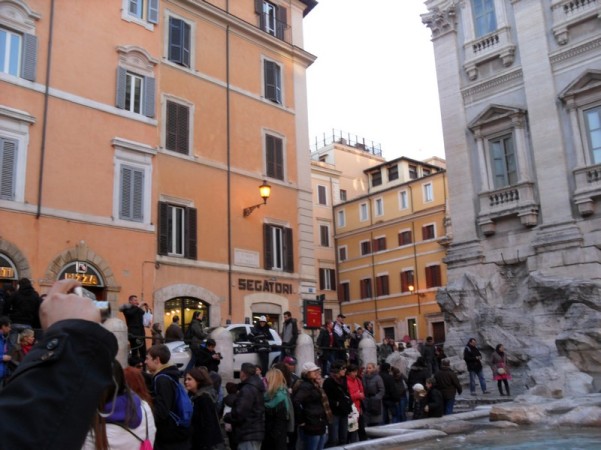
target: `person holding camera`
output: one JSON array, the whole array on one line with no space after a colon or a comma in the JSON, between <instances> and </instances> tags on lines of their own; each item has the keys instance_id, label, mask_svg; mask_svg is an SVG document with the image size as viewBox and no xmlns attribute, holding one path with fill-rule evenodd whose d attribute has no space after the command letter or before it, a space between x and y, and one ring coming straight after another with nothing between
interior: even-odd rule
<instances>
[{"instance_id":1,"label":"person holding camera","mask_svg":"<svg viewBox=\"0 0 601 450\"><path fill-rule=\"evenodd\" d=\"M219 365L222 358L221 354L215 351L216 342L213 338L208 338L205 343L196 348L196 367L206 367L209 372L218 372Z\"/></svg>"},{"instance_id":2,"label":"person holding camera","mask_svg":"<svg viewBox=\"0 0 601 450\"><path fill-rule=\"evenodd\" d=\"M128 304L122 305L119 307L119 311L123 313L124 315L128 330L128 338L130 345L131 356L137 356L144 362L146 358L146 348L144 322L145 309L141 308L149 306L144 302L141 306L136 295L130 295L128 299Z\"/></svg>"},{"instance_id":3,"label":"person holding camera","mask_svg":"<svg viewBox=\"0 0 601 450\"><path fill-rule=\"evenodd\" d=\"M475 338L470 338L464 350L464 358L469 372L470 386L470 391L472 395L476 395L476 390L475 379L478 378L483 394L488 394L485 380L483 374L483 369L481 361L482 357L481 353L476 346L477 342Z\"/></svg>"}]
</instances>

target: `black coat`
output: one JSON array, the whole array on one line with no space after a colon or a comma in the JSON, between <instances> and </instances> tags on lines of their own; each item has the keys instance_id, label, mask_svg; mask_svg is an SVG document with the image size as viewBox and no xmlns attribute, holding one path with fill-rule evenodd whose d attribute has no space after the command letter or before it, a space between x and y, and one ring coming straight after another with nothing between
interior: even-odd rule
<instances>
[{"instance_id":1,"label":"black coat","mask_svg":"<svg viewBox=\"0 0 601 450\"><path fill-rule=\"evenodd\" d=\"M217 413L216 400L216 395L212 387L202 388L191 398L194 406L192 421L192 429L191 450L210 450L216 445L224 442Z\"/></svg>"},{"instance_id":2,"label":"black coat","mask_svg":"<svg viewBox=\"0 0 601 450\"><path fill-rule=\"evenodd\" d=\"M327 416L322 401L322 395L320 389L310 381L303 378L299 386L293 393L293 402L295 409L295 420L298 425L303 427L304 433L310 435L321 435L325 434L327 425Z\"/></svg>"},{"instance_id":3,"label":"black coat","mask_svg":"<svg viewBox=\"0 0 601 450\"><path fill-rule=\"evenodd\" d=\"M481 372L482 368L481 360L482 356L480 352L477 348L473 346L467 345L464 350L464 359L467 365L468 371L477 372Z\"/></svg>"},{"instance_id":4,"label":"black coat","mask_svg":"<svg viewBox=\"0 0 601 450\"><path fill-rule=\"evenodd\" d=\"M125 304L127 305L122 305L119 309L124 315L128 330L128 333L137 336L144 336L145 334L143 322L143 319L145 312L142 308L129 304Z\"/></svg>"},{"instance_id":5,"label":"black coat","mask_svg":"<svg viewBox=\"0 0 601 450\"><path fill-rule=\"evenodd\" d=\"M444 400L450 400L454 399L456 394L462 394L462 387L460 382L455 372L449 367L442 367L434 376L436 383L436 388L442 393Z\"/></svg>"},{"instance_id":6,"label":"black coat","mask_svg":"<svg viewBox=\"0 0 601 450\"><path fill-rule=\"evenodd\" d=\"M420 366L413 364L410 369L408 376L408 386L411 391L416 383L419 383L425 386L427 377L428 379L431 375L431 372L429 368L424 366Z\"/></svg>"},{"instance_id":7,"label":"black coat","mask_svg":"<svg viewBox=\"0 0 601 450\"><path fill-rule=\"evenodd\" d=\"M265 414L264 397L265 387L262 380L257 375L252 375L239 384L238 392L234 401L228 420L233 426L237 442L254 441L263 441L265 432Z\"/></svg>"},{"instance_id":8,"label":"black coat","mask_svg":"<svg viewBox=\"0 0 601 450\"><path fill-rule=\"evenodd\" d=\"M440 391L433 387L427 392L427 400L428 410L427 417L442 417L444 413L444 404L443 397Z\"/></svg>"},{"instance_id":9,"label":"black coat","mask_svg":"<svg viewBox=\"0 0 601 450\"><path fill-rule=\"evenodd\" d=\"M348 416L352 410L352 404L345 377L342 377L340 382L336 381L333 377L328 377L323 383L322 387L327 396L332 413L337 416Z\"/></svg>"},{"instance_id":10,"label":"black coat","mask_svg":"<svg viewBox=\"0 0 601 450\"><path fill-rule=\"evenodd\" d=\"M31 286L25 286L20 288L16 293L9 298L4 307L5 311L13 323L18 324L23 324L28 325L32 328L37 329L41 328L39 317L39 309L41 302L39 295Z\"/></svg>"},{"instance_id":11,"label":"black coat","mask_svg":"<svg viewBox=\"0 0 601 450\"><path fill-rule=\"evenodd\" d=\"M385 405L390 406L395 405L399 402L404 391L402 388L402 381L400 384L396 382L393 376L389 373L385 372L381 372L380 375L383 381L385 390L385 394L383 400Z\"/></svg>"},{"instance_id":12,"label":"black coat","mask_svg":"<svg viewBox=\"0 0 601 450\"><path fill-rule=\"evenodd\" d=\"M112 376L112 364L118 348L114 335L100 325L89 321L71 319L57 322L47 329L42 340L38 342L21 363L0 395L0 422L2 426L1 448L63 450L80 450L96 414L101 393L114 383Z\"/></svg>"},{"instance_id":13,"label":"black coat","mask_svg":"<svg viewBox=\"0 0 601 450\"><path fill-rule=\"evenodd\" d=\"M175 412L177 409L177 394L176 387L172 380L179 383L179 369L175 366L168 366L154 375L152 384L153 388L153 402L155 423L157 431L155 441L158 443L176 443L186 441L190 436L190 428L179 427L170 414L171 411ZM172 378L170 381L167 377Z\"/></svg>"},{"instance_id":14,"label":"black coat","mask_svg":"<svg viewBox=\"0 0 601 450\"><path fill-rule=\"evenodd\" d=\"M196 357L196 366L202 366L206 367L209 372L218 372L220 361L220 359L214 359L213 356L217 354L214 350L212 351L208 349L205 345L201 345L200 347L193 349Z\"/></svg>"}]
</instances>

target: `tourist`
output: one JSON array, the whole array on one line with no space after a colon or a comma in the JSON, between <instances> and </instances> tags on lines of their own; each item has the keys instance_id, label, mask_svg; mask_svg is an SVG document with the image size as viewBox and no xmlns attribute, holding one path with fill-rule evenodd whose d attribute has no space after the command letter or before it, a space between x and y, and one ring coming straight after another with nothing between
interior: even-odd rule
<instances>
[{"instance_id":1,"label":"tourist","mask_svg":"<svg viewBox=\"0 0 601 450\"><path fill-rule=\"evenodd\" d=\"M365 394L365 398L363 402L365 422L366 426L377 426L382 424L383 416L383 400L385 393L384 383L374 363L368 363L366 366L365 373L363 380Z\"/></svg>"},{"instance_id":2,"label":"tourist","mask_svg":"<svg viewBox=\"0 0 601 450\"><path fill-rule=\"evenodd\" d=\"M351 333L349 343L349 362L354 365L358 366L362 365L359 356L359 344L361 340L363 332L363 327L357 327L354 332Z\"/></svg>"},{"instance_id":3,"label":"tourist","mask_svg":"<svg viewBox=\"0 0 601 450\"><path fill-rule=\"evenodd\" d=\"M347 361L346 346L346 342L350 339L350 335L351 331L348 325L344 323L344 319L347 317L342 314L338 314L336 321L334 323L333 332L334 330L336 341L336 347L342 349L336 353L336 359Z\"/></svg>"},{"instance_id":4,"label":"tourist","mask_svg":"<svg viewBox=\"0 0 601 450\"><path fill-rule=\"evenodd\" d=\"M319 358L322 373L328 374L330 370L330 365L335 361L337 353L336 349L338 342L336 335L333 330L334 325L332 321L329 319L321 329L317 339L316 344L319 349L321 354Z\"/></svg>"},{"instance_id":5,"label":"tourist","mask_svg":"<svg viewBox=\"0 0 601 450\"><path fill-rule=\"evenodd\" d=\"M362 413L362 402L365 397L362 380L358 378L358 367L353 364L349 364L346 373L346 378L349 395L359 415L358 423L360 429L353 432L349 432L349 442L351 443L359 441L359 430L360 430L364 431L364 419Z\"/></svg>"},{"instance_id":6,"label":"tourist","mask_svg":"<svg viewBox=\"0 0 601 450\"><path fill-rule=\"evenodd\" d=\"M346 377L346 361L338 360L332 364L330 371L330 376L326 378L323 384L323 389L326 393L333 417L328 427L328 447L333 447L346 444L348 440L348 417L352 410L352 400L349 394Z\"/></svg>"},{"instance_id":7,"label":"tourist","mask_svg":"<svg viewBox=\"0 0 601 450\"><path fill-rule=\"evenodd\" d=\"M140 304L137 295L130 295L128 298L128 303L120 306L119 309L124 315L128 331L128 338L130 345L130 353L139 357L142 362L145 363L146 355L146 348L144 322L144 317L145 311L141 308L146 305L146 303Z\"/></svg>"},{"instance_id":8,"label":"tourist","mask_svg":"<svg viewBox=\"0 0 601 450\"><path fill-rule=\"evenodd\" d=\"M508 381L512 379L512 378L507 365L507 360L503 344L498 344L491 357L491 364L493 372L493 379L497 381L498 390L501 396L505 395L502 388L502 384L504 384L507 396L510 396L510 391Z\"/></svg>"},{"instance_id":9,"label":"tourist","mask_svg":"<svg viewBox=\"0 0 601 450\"><path fill-rule=\"evenodd\" d=\"M265 406L265 427L266 431L261 447L262 450L286 450L288 433L294 429L293 409L286 382L285 377L281 371L276 368L272 368L266 373L267 389L264 396Z\"/></svg>"},{"instance_id":10,"label":"tourist","mask_svg":"<svg viewBox=\"0 0 601 450\"><path fill-rule=\"evenodd\" d=\"M396 367L391 367L392 375L397 389L400 394L399 403L398 401L396 412L393 418L392 423L403 422L407 420L406 414L408 402L407 394L408 388L408 380L406 376Z\"/></svg>"},{"instance_id":11,"label":"tourist","mask_svg":"<svg viewBox=\"0 0 601 450\"><path fill-rule=\"evenodd\" d=\"M414 397L412 387L416 384L425 385L426 379L432 375L429 368L426 365L424 358L420 355L410 368L408 376L409 396L409 403L408 407L409 411L413 411Z\"/></svg>"},{"instance_id":12,"label":"tourist","mask_svg":"<svg viewBox=\"0 0 601 450\"><path fill-rule=\"evenodd\" d=\"M298 327L297 320L293 318L290 311L286 311L283 315L284 319L281 335L282 342L281 357L280 357L283 361L287 356L294 355L296 346L296 342L298 337Z\"/></svg>"},{"instance_id":13,"label":"tourist","mask_svg":"<svg viewBox=\"0 0 601 450\"><path fill-rule=\"evenodd\" d=\"M462 386L455 372L450 368L450 359L443 359L441 363L441 368L434 376L437 388L439 389L442 394L444 402L444 414L448 415L453 413L455 398L457 394L461 395L462 391Z\"/></svg>"},{"instance_id":14,"label":"tourist","mask_svg":"<svg viewBox=\"0 0 601 450\"><path fill-rule=\"evenodd\" d=\"M477 342L475 338L470 338L464 350L464 359L466 363L469 374L471 395L476 395L476 390L475 379L478 378L483 394L488 394L486 383L483 374L481 359L482 361L482 356L479 350L476 346Z\"/></svg>"},{"instance_id":15,"label":"tourist","mask_svg":"<svg viewBox=\"0 0 601 450\"><path fill-rule=\"evenodd\" d=\"M426 365L430 370L430 374L435 374L438 369L438 366L436 356L436 348L432 336L428 336L425 343L423 345L421 350L421 354L425 361Z\"/></svg>"},{"instance_id":16,"label":"tourist","mask_svg":"<svg viewBox=\"0 0 601 450\"><path fill-rule=\"evenodd\" d=\"M162 334L162 329L161 324L157 322L153 324L151 328L152 340L152 345L164 344L165 340Z\"/></svg>"},{"instance_id":17,"label":"tourist","mask_svg":"<svg viewBox=\"0 0 601 450\"><path fill-rule=\"evenodd\" d=\"M413 414L412 419L415 420L423 419L427 417L427 391L421 383L417 383L412 386L413 396Z\"/></svg>"},{"instance_id":18,"label":"tourist","mask_svg":"<svg viewBox=\"0 0 601 450\"><path fill-rule=\"evenodd\" d=\"M389 363L384 362L380 364L379 373L384 383L385 393L383 400L383 423L386 424L395 423L395 418L398 414L398 405L401 398L401 391L400 386L396 383L391 371L391 367Z\"/></svg>"},{"instance_id":19,"label":"tourist","mask_svg":"<svg viewBox=\"0 0 601 450\"><path fill-rule=\"evenodd\" d=\"M179 323L180 319L178 315L174 315L171 324L167 328L165 332L165 343L177 341L184 341L184 335Z\"/></svg>"},{"instance_id":20,"label":"tourist","mask_svg":"<svg viewBox=\"0 0 601 450\"><path fill-rule=\"evenodd\" d=\"M438 418L443 416L444 412L444 402L442 394L439 390L435 385L435 379L433 377L426 379L427 399L427 404L425 408L425 412L427 413L427 417L433 417Z\"/></svg>"}]
</instances>

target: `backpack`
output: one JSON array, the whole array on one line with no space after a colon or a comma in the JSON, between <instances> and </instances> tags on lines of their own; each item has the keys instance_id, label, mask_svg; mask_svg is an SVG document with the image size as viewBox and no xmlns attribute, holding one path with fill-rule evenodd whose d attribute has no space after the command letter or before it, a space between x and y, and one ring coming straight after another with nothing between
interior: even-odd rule
<instances>
[{"instance_id":1,"label":"backpack","mask_svg":"<svg viewBox=\"0 0 601 450\"><path fill-rule=\"evenodd\" d=\"M156 393L156 379L159 377L164 377L169 379L176 387L175 411L170 411L169 414L175 422L177 426L186 428L190 427L193 413L193 405L184 387L177 381L176 381L171 377L165 374L160 374L155 377L153 387Z\"/></svg>"},{"instance_id":2,"label":"backpack","mask_svg":"<svg viewBox=\"0 0 601 450\"><path fill-rule=\"evenodd\" d=\"M127 427L123 425L118 423L113 423L122 428L128 432L136 438L140 443L139 450L153 450L152 444L148 436L148 421L146 411L143 410L146 426L146 436L144 440L138 436L132 431Z\"/></svg>"}]
</instances>

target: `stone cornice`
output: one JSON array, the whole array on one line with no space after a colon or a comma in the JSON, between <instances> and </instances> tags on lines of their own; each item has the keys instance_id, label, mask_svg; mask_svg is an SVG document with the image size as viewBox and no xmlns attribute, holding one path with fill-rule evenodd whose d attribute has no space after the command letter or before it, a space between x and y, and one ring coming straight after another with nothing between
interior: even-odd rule
<instances>
[{"instance_id":1,"label":"stone cornice","mask_svg":"<svg viewBox=\"0 0 601 450\"><path fill-rule=\"evenodd\" d=\"M486 92L494 88L511 82L517 80L521 80L523 77L523 73L521 68L518 68L511 71L507 72L500 76L492 78L477 84L474 84L462 90L463 99Z\"/></svg>"},{"instance_id":2,"label":"stone cornice","mask_svg":"<svg viewBox=\"0 0 601 450\"><path fill-rule=\"evenodd\" d=\"M563 49L555 53L550 56L550 61L553 65L572 58L598 48L601 46L601 36L596 38L588 41L574 46L567 49Z\"/></svg>"}]
</instances>

